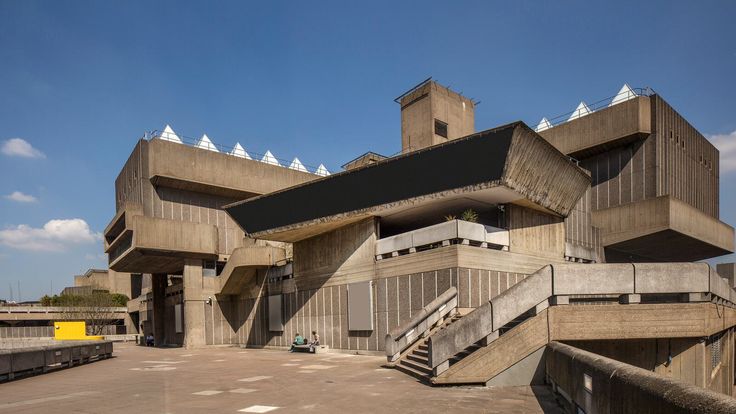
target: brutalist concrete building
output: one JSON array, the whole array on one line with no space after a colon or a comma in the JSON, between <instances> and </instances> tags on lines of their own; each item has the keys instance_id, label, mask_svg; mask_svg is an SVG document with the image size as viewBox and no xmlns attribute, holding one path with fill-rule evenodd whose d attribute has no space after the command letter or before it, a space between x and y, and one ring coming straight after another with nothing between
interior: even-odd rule
<instances>
[{"instance_id":1,"label":"brutalist concrete building","mask_svg":"<svg viewBox=\"0 0 736 414\"><path fill-rule=\"evenodd\" d=\"M308 169L301 162L281 163L269 153L254 158L239 144L229 152L221 151L205 136L191 146L169 128L140 140L116 180L116 213L105 231L105 247L112 271L141 275L140 295L129 303L130 316L142 333L153 333L157 344L196 346L228 344L256 347L288 347L297 333L319 332L323 344L335 350L385 354L390 364L429 383L513 385L556 380L554 364L564 346L592 352L697 386L732 395L734 382L734 329L736 318L733 266L724 266L721 272L697 261L734 252L734 229L719 220L718 151L656 92L625 87L615 96L553 120L544 119L533 129L520 121L476 133L473 101L428 79L396 99L401 111L401 154L389 157L369 152L347 163L342 172L329 174L325 168ZM558 386L574 401L565 383Z\"/></svg>"}]
</instances>

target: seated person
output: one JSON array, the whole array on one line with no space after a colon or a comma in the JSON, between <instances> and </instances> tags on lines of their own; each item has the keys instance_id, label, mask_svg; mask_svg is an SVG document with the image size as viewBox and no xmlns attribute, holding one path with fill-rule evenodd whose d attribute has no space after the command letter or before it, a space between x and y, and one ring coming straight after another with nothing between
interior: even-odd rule
<instances>
[{"instance_id":1,"label":"seated person","mask_svg":"<svg viewBox=\"0 0 736 414\"><path fill-rule=\"evenodd\" d=\"M312 331L312 340L309 344L309 348L310 352L314 352L315 348L320 345L320 340L319 336L316 331Z\"/></svg>"},{"instance_id":2,"label":"seated person","mask_svg":"<svg viewBox=\"0 0 736 414\"><path fill-rule=\"evenodd\" d=\"M152 334L149 334L146 338L146 346L154 346L154 338Z\"/></svg>"},{"instance_id":3,"label":"seated person","mask_svg":"<svg viewBox=\"0 0 736 414\"><path fill-rule=\"evenodd\" d=\"M296 333L296 335L289 352L293 352L296 345L305 345L305 341L303 337L298 333Z\"/></svg>"}]
</instances>

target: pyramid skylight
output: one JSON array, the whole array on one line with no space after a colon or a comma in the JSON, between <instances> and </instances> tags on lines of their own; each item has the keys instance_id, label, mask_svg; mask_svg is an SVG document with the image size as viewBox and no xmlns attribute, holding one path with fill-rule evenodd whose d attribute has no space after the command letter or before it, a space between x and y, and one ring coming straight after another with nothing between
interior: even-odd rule
<instances>
[{"instance_id":1,"label":"pyramid skylight","mask_svg":"<svg viewBox=\"0 0 736 414\"><path fill-rule=\"evenodd\" d=\"M330 174L329 172L323 164L320 164L315 173L316 175L325 176L329 176Z\"/></svg>"},{"instance_id":2,"label":"pyramid skylight","mask_svg":"<svg viewBox=\"0 0 736 414\"><path fill-rule=\"evenodd\" d=\"M238 141L235 146L229 153L229 154L234 156L251 160L252 159L250 156L244 149Z\"/></svg>"},{"instance_id":3,"label":"pyramid skylight","mask_svg":"<svg viewBox=\"0 0 736 414\"><path fill-rule=\"evenodd\" d=\"M168 124L167 124L164 129L163 131L159 136L160 139L164 140L181 144L182 142L180 138L178 136Z\"/></svg>"},{"instance_id":4,"label":"pyramid skylight","mask_svg":"<svg viewBox=\"0 0 736 414\"><path fill-rule=\"evenodd\" d=\"M580 103L575 110L571 115L568 120L569 121L580 118L589 114L593 111L588 107L586 103L581 101Z\"/></svg>"},{"instance_id":5,"label":"pyramid skylight","mask_svg":"<svg viewBox=\"0 0 736 414\"><path fill-rule=\"evenodd\" d=\"M549 120L545 117L543 117L538 124L535 129L536 132L539 132L552 128L552 125Z\"/></svg>"},{"instance_id":6,"label":"pyramid skylight","mask_svg":"<svg viewBox=\"0 0 736 414\"><path fill-rule=\"evenodd\" d=\"M196 145L196 147L216 152L220 151L215 147L214 143L210 140L206 134L203 134L199 141Z\"/></svg>"},{"instance_id":7,"label":"pyramid skylight","mask_svg":"<svg viewBox=\"0 0 736 414\"><path fill-rule=\"evenodd\" d=\"M613 99L609 106L610 107L623 102L633 99L637 96L635 92L630 88L628 84L624 84L623 86Z\"/></svg>"},{"instance_id":8,"label":"pyramid skylight","mask_svg":"<svg viewBox=\"0 0 736 414\"><path fill-rule=\"evenodd\" d=\"M260 161L268 164L280 166L280 164L278 161L268 149Z\"/></svg>"},{"instance_id":9,"label":"pyramid skylight","mask_svg":"<svg viewBox=\"0 0 736 414\"><path fill-rule=\"evenodd\" d=\"M289 166L289 168L295 170L305 172L309 172L306 168L300 161L296 156Z\"/></svg>"}]
</instances>

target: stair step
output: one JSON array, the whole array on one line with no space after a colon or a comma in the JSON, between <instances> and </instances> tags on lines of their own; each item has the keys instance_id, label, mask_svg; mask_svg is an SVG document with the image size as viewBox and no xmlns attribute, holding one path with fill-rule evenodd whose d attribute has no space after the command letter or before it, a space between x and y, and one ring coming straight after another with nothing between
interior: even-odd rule
<instances>
[{"instance_id":1,"label":"stair step","mask_svg":"<svg viewBox=\"0 0 736 414\"><path fill-rule=\"evenodd\" d=\"M424 382L429 382L430 375L422 371L418 371L408 366L401 365L397 365L393 367L402 372L420 380Z\"/></svg>"},{"instance_id":2,"label":"stair step","mask_svg":"<svg viewBox=\"0 0 736 414\"><path fill-rule=\"evenodd\" d=\"M424 356L422 356L415 354L411 354L407 356L407 359L417 362L421 364L429 366L428 365L428 358Z\"/></svg>"},{"instance_id":3,"label":"stair step","mask_svg":"<svg viewBox=\"0 0 736 414\"><path fill-rule=\"evenodd\" d=\"M428 346L425 341L425 343L418 345L420 346L416 349L423 351L428 352Z\"/></svg>"},{"instance_id":4,"label":"stair step","mask_svg":"<svg viewBox=\"0 0 736 414\"><path fill-rule=\"evenodd\" d=\"M425 350L417 349L413 351L414 354L425 358L428 358L428 350Z\"/></svg>"},{"instance_id":5,"label":"stair step","mask_svg":"<svg viewBox=\"0 0 736 414\"><path fill-rule=\"evenodd\" d=\"M423 373L428 376L429 375L431 375L432 371L429 367L428 365L419 363L411 360L405 359L403 361L402 359L400 365L405 367L409 367L415 371Z\"/></svg>"}]
</instances>

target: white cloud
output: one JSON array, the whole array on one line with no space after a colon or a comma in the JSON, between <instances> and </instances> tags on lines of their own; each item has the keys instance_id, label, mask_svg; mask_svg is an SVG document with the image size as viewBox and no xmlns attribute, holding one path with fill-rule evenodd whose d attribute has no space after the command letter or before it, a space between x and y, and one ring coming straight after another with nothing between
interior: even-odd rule
<instances>
[{"instance_id":1,"label":"white cloud","mask_svg":"<svg viewBox=\"0 0 736 414\"><path fill-rule=\"evenodd\" d=\"M64 219L60 220L50 220L41 228L34 228L23 224L4 230L0 230L0 244L13 248L21 250L42 251L63 251L72 244L79 244L92 243L101 239L101 234L92 232L86 222L81 219Z\"/></svg>"},{"instance_id":2,"label":"white cloud","mask_svg":"<svg viewBox=\"0 0 736 414\"><path fill-rule=\"evenodd\" d=\"M28 142L20 138L12 138L3 142L1 150L3 154L10 156L16 156L28 158L45 158L45 154L35 148Z\"/></svg>"},{"instance_id":3,"label":"white cloud","mask_svg":"<svg viewBox=\"0 0 736 414\"><path fill-rule=\"evenodd\" d=\"M14 192L10 194L5 196L5 198L14 201L24 203L32 203L37 201L36 197L29 195L23 193L19 191L14 191Z\"/></svg>"},{"instance_id":4,"label":"white cloud","mask_svg":"<svg viewBox=\"0 0 736 414\"><path fill-rule=\"evenodd\" d=\"M719 134L707 136L711 143L717 147L720 153L720 173L727 173L736 171L736 131L734 131L729 134Z\"/></svg>"}]
</instances>

